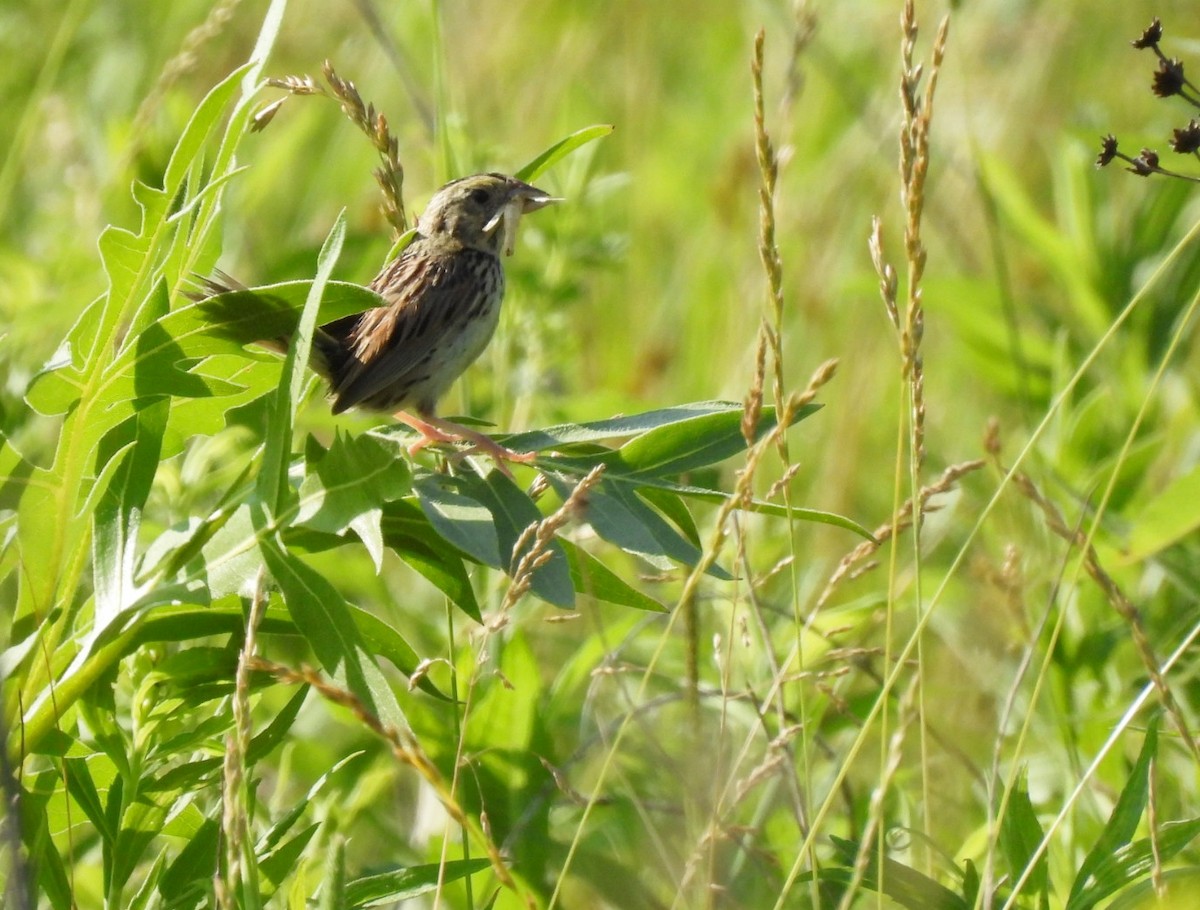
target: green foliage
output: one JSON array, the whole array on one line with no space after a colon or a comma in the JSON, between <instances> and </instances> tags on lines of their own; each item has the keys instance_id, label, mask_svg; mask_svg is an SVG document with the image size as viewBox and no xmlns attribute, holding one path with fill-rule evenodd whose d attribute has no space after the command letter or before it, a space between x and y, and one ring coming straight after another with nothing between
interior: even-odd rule
<instances>
[{"instance_id":1,"label":"green foliage","mask_svg":"<svg viewBox=\"0 0 1200 910\"><path fill-rule=\"evenodd\" d=\"M1200 568L1195 327L1200 248L1191 188L1090 166L1093 135L1117 130L1125 146L1161 143L1166 130L1141 78L1123 84L1142 11L956 3L917 226L895 204L896 1L823 9L810 35L803 5L696 3L683 24L642 4L389 5L182 3L19 5L0 11L1 86L0 267L0 663L9 824L0 857L8 904L24 888L39 907L389 906L419 898L444 907L1133 908L1189 900L1199 862L1193 709ZM523 225L498 336L447 406L495 420L498 441L538 456L509 475L479 455L432 451L410 459L408 429L358 413L331 416L307 364L314 327L382 302L361 284L406 244L379 215L370 173L379 153L326 100L289 97L282 109L266 78L314 71L326 57L388 116L412 200L473 169L513 172L566 200ZM779 158L776 192L760 197L748 61L759 18L765 23L764 124ZM899 268L900 326L910 290L923 310L907 341L892 331L864 236L879 214L881 258ZM781 261L782 312L764 306L757 236ZM219 264L248 286L200 302L193 297ZM796 398L814 364L839 357L838 381ZM1165 0L1166 46L1184 38L1192 8ZM917 338L921 380L895 354ZM924 517L915 533L908 504L924 484ZM923 7L916 57L935 32ZM294 338L282 359L256 342Z\"/></svg>"}]
</instances>

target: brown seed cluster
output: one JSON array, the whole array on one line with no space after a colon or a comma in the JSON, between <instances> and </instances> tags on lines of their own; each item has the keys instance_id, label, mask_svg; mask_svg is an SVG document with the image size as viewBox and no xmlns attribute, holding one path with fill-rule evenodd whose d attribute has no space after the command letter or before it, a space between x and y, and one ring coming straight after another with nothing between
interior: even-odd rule
<instances>
[{"instance_id":1,"label":"brown seed cluster","mask_svg":"<svg viewBox=\"0 0 1200 910\"><path fill-rule=\"evenodd\" d=\"M1158 58L1158 67L1152 77L1151 90L1158 98L1180 97L1193 108L1200 109L1200 89L1188 80L1182 59L1166 57L1160 47L1164 32L1161 21L1156 17L1139 37L1131 42L1136 49L1152 49ZM1183 173L1162 167L1157 151L1144 147L1136 157L1119 151L1117 138L1110 133L1102 138L1101 149L1096 162L1097 167L1103 167L1117 159L1127 163L1127 170L1144 177L1156 174L1200 183L1200 176ZM1174 129L1169 144L1172 150L1179 154L1192 155L1200 159L1200 120L1193 117L1185 127Z\"/></svg>"}]
</instances>

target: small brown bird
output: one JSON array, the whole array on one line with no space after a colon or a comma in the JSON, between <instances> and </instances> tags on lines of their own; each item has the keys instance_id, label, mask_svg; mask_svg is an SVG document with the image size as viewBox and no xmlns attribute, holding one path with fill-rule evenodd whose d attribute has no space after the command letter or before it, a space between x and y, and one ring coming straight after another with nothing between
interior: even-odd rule
<instances>
[{"instance_id":1,"label":"small brown bird","mask_svg":"<svg viewBox=\"0 0 1200 910\"><path fill-rule=\"evenodd\" d=\"M417 235L395 260L388 264L370 285L388 304L323 325L313 338L312 367L329 382L334 414L356 407L393 413L396 418L421 433L422 438L409 448L411 454L435 442L471 442L472 449L506 461L532 461L534 453L518 453L499 445L484 434L436 416L436 402L488 345L498 322L505 281L500 253L511 255L520 216L560 200L513 177L488 172L446 183L433 197L418 222ZM207 289L219 293L232 289L211 280Z\"/></svg>"}]
</instances>

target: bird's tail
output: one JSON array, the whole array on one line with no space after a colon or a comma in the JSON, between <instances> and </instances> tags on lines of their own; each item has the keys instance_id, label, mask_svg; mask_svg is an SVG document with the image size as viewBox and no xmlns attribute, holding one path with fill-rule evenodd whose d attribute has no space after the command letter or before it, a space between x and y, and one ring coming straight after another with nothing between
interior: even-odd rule
<instances>
[{"instance_id":1,"label":"bird's tail","mask_svg":"<svg viewBox=\"0 0 1200 910\"><path fill-rule=\"evenodd\" d=\"M212 276L197 279L201 290L186 295L198 303L215 333L244 345L254 344L285 356L298 325L299 313L283 300L260 290L252 290L226 273L216 270ZM321 377L332 382L345 356L344 347L336 338L319 327L314 334L308 365Z\"/></svg>"}]
</instances>

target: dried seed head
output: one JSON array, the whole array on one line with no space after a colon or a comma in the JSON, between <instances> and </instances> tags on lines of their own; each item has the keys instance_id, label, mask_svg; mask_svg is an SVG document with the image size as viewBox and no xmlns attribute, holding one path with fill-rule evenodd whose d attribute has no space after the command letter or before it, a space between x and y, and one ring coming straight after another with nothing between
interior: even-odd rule
<instances>
[{"instance_id":1,"label":"dried seed head","mask_svg":"<svg viewBox=\"0 0 1200 910\"><path fill-rule=\"evenodd\" d=\"M1150 25L1145 29L1140 37L1130 43L1137 49L1156 48L1163 36L1163 27L1159 18L1155 17Z\"/></svg>"},{"instance_id":2,"label":"dried seed head","mask_svg":"<svg viewBox=\"0 0 1200 910\"><path fill-rule=\"evenodd\" d=\"M1100 153L1096 160L1096 168L1107 166L1116 157L1118 150L1118 143L1116 137L1111 134L1102 137L1102 145Z\"/></svg>"},{"instance_id":3,"label":"dried seed head","mask_svg":"<svg viewBox=\"0 0 1200 910\"><path fill-rule=\"evenodd\" d=\"M1164 98L1180 94L1185 83L1184 68L1182 61L1177 58L1164 58L1159 60L1159 68L1154 74L1152 82L1152 90L1156 96Z\"/></svg>"},{"instance_id":4,"label":"dried seed head","mask_svg":"<svg viewBox=\"0 0 1200 910\"><path fill-rule=\"evenodd\" d=\"M1174 130L1170 146L1174 152L1184 154L1194 153L1200 150L1200 121L1192 119L1186 127Z\"/></svg>"}]
</instances>

